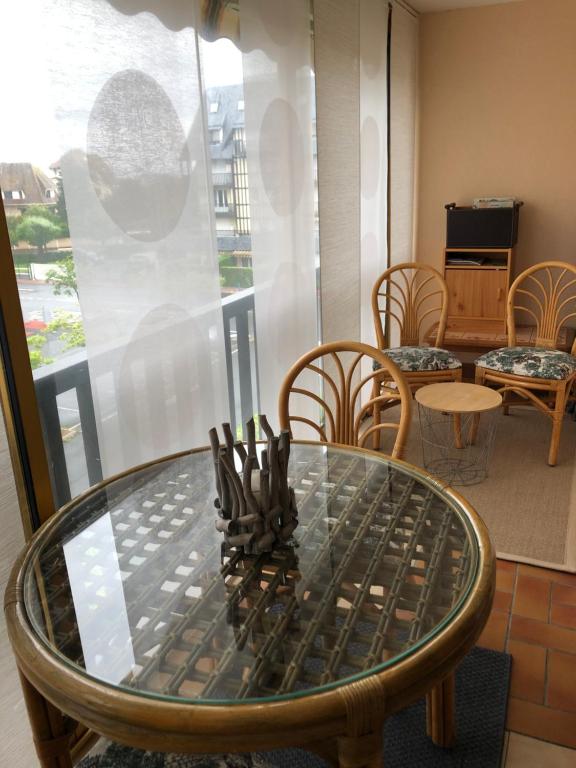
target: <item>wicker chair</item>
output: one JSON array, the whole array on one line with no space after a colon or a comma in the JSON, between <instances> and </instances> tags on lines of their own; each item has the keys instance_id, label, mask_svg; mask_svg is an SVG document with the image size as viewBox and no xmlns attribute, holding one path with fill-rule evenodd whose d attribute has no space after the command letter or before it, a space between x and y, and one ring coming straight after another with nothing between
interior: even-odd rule
<instances>
[{"instance_id":1,"label":"wicker chair","mask_svg":"<svg viewBox=\"0 0 576 768\"><path fill-rule=\"evenodd\" d=\"M395 458L401 457L410 424L411 392L399 368L379 350L363 343L351 341L343 341L325 344L315 348L300 358L292 367L285 377L279 396L279 421L282 429L291 429L294 422L307 425L320 440L355 446L363 446L370 435L379 437L384 430L391 430L396 432L390 455ZM400 403L399 421L380 422L380 411ZM373 382L375 377L381 377L383 371L393 387L385 388L373 398ZM309 408L311 399L317 406L317 418L297 414L297 404ZM368 388L368 401L362 403L362 391ZM321 384L321 394L317 394L316 383ZM366 425L366 420L371 414L374 420Z\"/></svg>"},{"instance_id":2,"label":"wicker chair","mask_svg":"<svg viewBox=\"0 0 576 768\"><path fill-rule=\"evenodd\" d=\"M507 305L508 346L483 354L476 362L476 383L497 386L503 395L505 414L511 405L533 405L552 419L552 432L547 463L553 467L557 461L564 411L576 377L576 339L569 354L556 349L559 332L570 318L576 317L576 266L558 261L548 261L536 265L526 270L515 279L509 290ZM528 314L536 324L536 339L534 348L516 346L515 316L521 313Z\"/></svg>"},{"instance_id":3,"label":"wicker chair","mask_svg":"<svg viewBox=\"0 0 576 768\"><path fill-rule=\"evenodd\" d=\"M413 391L426 384L450 381L462 381L462 363L450 352L441 348L446 327L448 306L448 292L444 279L432 266L410 262L400 264L385 271L375 283L372 292L372 307L378 347L399 367ZM436 318L437 328L434 347L422 346L422 340ZM399 333L399 346L388 347L385 330L390 334Z\"/></svg>"}]
</instances>

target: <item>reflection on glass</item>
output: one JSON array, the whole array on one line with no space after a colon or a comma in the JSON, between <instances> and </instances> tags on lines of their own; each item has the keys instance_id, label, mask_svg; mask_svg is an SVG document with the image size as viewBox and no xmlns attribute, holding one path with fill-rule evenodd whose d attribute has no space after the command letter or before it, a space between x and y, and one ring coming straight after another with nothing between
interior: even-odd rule
<instances>
[{"instance_id":1,"label":"reflection on glass","mask_svg":"<svg viewBox=\"0 0 576 768\"><path fill-rule=\"evenodd\" d=\"M85 670L98 679L114 683L121 682L134 666L135 661L125 599L122 584L122 574L116 550L116 543L110 514L105 514L70 540L62 544L68 580L73 600L78 632L81 643Z\"/></svg>"}]
</instances>

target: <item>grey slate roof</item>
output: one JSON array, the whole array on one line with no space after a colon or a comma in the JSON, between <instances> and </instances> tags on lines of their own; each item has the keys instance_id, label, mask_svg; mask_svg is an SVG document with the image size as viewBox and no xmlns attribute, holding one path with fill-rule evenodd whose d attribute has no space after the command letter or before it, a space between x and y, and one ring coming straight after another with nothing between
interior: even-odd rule
<instances>
[{"instance_id":1,"label":"grey slate roof","mask_svg":"<svg viewBox=\"0 0 576 768\"><path fill-rule=\"evenodd\" d=\"M220 86L206 89L207 116L208 128L221 128L223 136L221 144L210 144L210 150L211 158L215 160L222 159L232 159L233 153L233 132L235 128L244 127L244 110L238 110L238 102L243 100L243 87L240 83L236 85ZM210 103L219 103L218 111L214 113L210 112Z\"/></svg>"}]
</instances>

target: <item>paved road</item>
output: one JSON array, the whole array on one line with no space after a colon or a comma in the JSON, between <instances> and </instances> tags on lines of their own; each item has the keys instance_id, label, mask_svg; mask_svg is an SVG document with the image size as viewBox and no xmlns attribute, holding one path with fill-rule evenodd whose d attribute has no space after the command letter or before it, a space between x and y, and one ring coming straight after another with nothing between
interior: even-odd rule
<instances>
[{"instance_id":1,"label":"paved road","mask_svg":"<svg viewBox=\"0 0 576 768\"><path fill-rule=\"evenodd\" d=\"M41 320L47 323L51 321L55 311L62 310L74 313L80 313L80 307L76 296L55 296L51 285L43 283L18 281L18 288L24 321L35 319Z\"/></svg>"}]
</instances>

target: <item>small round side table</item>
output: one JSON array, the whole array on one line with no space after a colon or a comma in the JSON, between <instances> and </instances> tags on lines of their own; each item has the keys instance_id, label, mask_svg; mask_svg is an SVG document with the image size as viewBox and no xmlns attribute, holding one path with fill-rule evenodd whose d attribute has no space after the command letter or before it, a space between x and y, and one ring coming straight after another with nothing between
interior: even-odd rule
<instances>
[{"instance_id":1,"label":"small round side table","mask_svg":"<svg viewBox=\"0 0 576 768\"><path fill-rule=\"evenodd\" d=\"M496 422L496 410L502 403L502 395L486 386L456 382L430 384L417 390L415 396L418 406L424 467L430 472L445 480L451 485L471 485L486 479L489 458L494 439Z\"/></svg>"}]
</instances>

